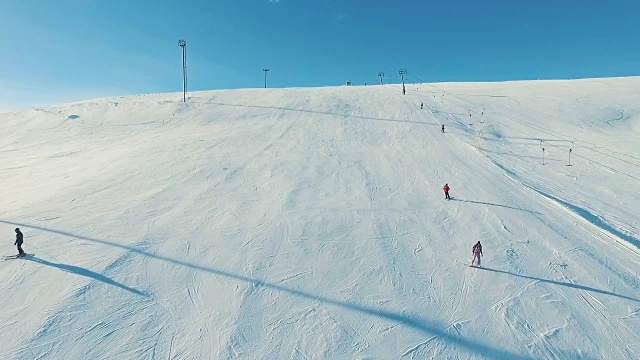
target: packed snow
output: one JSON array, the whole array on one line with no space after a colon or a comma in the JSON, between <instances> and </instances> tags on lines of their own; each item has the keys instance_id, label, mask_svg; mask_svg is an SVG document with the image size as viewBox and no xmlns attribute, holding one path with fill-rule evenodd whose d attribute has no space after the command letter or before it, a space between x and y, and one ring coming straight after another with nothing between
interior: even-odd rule
<instances>
[{"instance_id":1,"label":"packed snow","mask_svg":"<svg viewBox=\"0 0 640 360\"><path fill-rule=\"evenodd\" d=\"M509 359L640 359L640 78L630 78L492 83L407 84L404 96L399 85L285 89L256 89L189 93L185 104L181 93L112 98L0 114L0 230L3 255L16 255L14 228L23 230L27 257L0 261L0 359ZM479 240L483 246L482 268L469 267L472 247ZM447 182L453 199L446 201L442 189Z\"/></svg>"}]
</instances>

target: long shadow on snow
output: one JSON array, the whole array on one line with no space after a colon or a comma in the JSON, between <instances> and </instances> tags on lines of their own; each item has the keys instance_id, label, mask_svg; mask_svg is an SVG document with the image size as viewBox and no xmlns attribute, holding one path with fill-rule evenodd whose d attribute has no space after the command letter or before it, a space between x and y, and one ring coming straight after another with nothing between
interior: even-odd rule
<instances>
[{"instance_id":1,"label":"long shadow on snow","mask_svg":"<svg viewBox=\"0 0 640 360\"><path fill-rule=\"evenodd\" d=\"M402 123L411 123L423 125L428 125L439 126L442 124L398 119L393 119L369 117L364 116L340 114L313 110L298 109L292 108L268 106L253 105L239 104L219 103L211 102L198 102L192 101L191 103L201 104L208 105L213 105L235 107L242 107L263 109L276 110L307 113L325 115L340 117L353 118L367 120L383 121L387 122Z\"/></svg>"},{"instance_id":2,"label":"long shadow on snow","mask_svg":"<svg viewBox=\"0 0 640 360\"><path fill-rule=\"evenodd\" d=\"M135 294L138 295L147 297L148 295L140 291L117 282L108 277L90 270L86 269L76 266L65 264L58 263L54 263L35 257L31 256L29 257L25 257L24 259L63 270L74 274L91 278L102 282L107 284L112 285Z\"/></svg>"},{"instance_id":3,"label":"long shadow on snow","mask_svg":"<svg viewBox=\"0 0 640 360\"><path fill-rule=\"evenodd\" d=\"M484 152L488 153L492 153L498 155L503 155L512 157L517 158L521 158L523 159L528 158L537 160L541 161L543 157L539 156L530 156L513 153L502 152L490 150L491 149L482 148L481 150ZM559 162L566 163L566 159L558 159L546 156L545 159L546 162Z\"/></svg>"},{"instance_id":4,"label":"long shadow on snow","mask_svg":"<svg viewBox=\"0 0 640 360\"><path fill-rule=\"evenodd\" d=\"M607 223L600 217L578 206L574 205L548 194L531 187L528 187L543 196L558 203L581 217L588 222L605 231L613 235L618 237L640 249L640 241L634 237L623 233Z\"/></svg>"},{"instance_id":5,"label":"long shadow on snow","mask_svg":"<svg viewBox=\"0 0 640 360\"><path fill-rule=\"evenodd\" d=\"M468 200L464 200L453 198L451 198L451 201L455 201L468 203L486 205L500 207L516 210L527 212L540 215L544 215L544 214L537 212L520 208L497 204L485 202L481 202Z\"/></svg>"},{"instance_id":6,"label":"long shadow on snow","mask_svg":"<svg viewBox=\"0 0 640 360\"><path fill-rule=\"evenodd\" d=\"M561 142L566 143L567 149L571 146L571 141L563 140L541 138L527 137L521 137L501 135L498 137L493 137L485 135L479 137L484 140L502 143L506 141L510 144L534 146L539 147L541 140L547 143L554 142ZM473 138L478 139L477 133L473 134L462 134ZM513 141L509 139L525 140L529 141ZM555 147L560 147L559 145Z\"/></svg>"},{"instance_id":7,"label":"long shadow on snow","mask_svg":"<svg viewBox=\"0 0 640 360\"><path fill-rule=\"evenodd\" d=\"M546 283L574 288L576 289L588 291L606 295L614 296L620 298L637 302L640 302L640 299L637 299L607 291L585 286L577 284L561 282L540 278L524 275L509 272L485 267L481 267L477 269L493 272L506 274L514 276L531 280L534 280Z\"/></svg>"},{"instance_id":8,"label":"long shadow on snow","mask_svg":"<svg viewBox=\"0 0 640 360\"><path fill-rule=\"evenodd\" d=\"M66 232L32 225L0 220L0 223L49 232L99 244L120 248L152 258L199 271L248 283L254 286L268 288L312 301L315 301L386 320L399 323L419 331L430 337L435 336L458 346L471 353L477 354L484 358L518 360L530 360L530 357L491 347L483 343L462 337L456 334L446 333L442 325L434 324L423 318L406 314L383 310L354 303L333 299L291 288L286 287L211 267L191 263L181 260L155 254L132 247L103 240L95 239Z\"/></svg>"}]
</instances>

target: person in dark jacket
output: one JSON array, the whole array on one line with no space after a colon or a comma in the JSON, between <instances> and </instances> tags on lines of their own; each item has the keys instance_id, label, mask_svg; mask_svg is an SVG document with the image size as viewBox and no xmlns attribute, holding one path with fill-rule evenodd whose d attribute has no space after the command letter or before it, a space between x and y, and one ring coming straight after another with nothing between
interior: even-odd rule
<instances>
[{"instance_id":1,"label":"person in dark jacket","mask_svg":"<svg viewBox=\"0 0 640 360\"><path fill-rule=\"evenodd\" d=\"M449 192L450 188L448 185L449 184L445 184L443 188L443 190L445 194L445 199L450 200Z\"/></svg>"},{"instance_id":2,"label":"person in dark jacket","mask_svg":"<svg viewBox=\"0 0 640 360\"><path fill-rule=\"evenodd\" d=\"M22 248L23 240L23 235L19 228L17 228L15 229L16 235L16 242L13 244L18 246L17 247L19 254L18 256L25 256L25 253Z\"/></svg>"},{"instance_id":3,"label":"person in dark jacket","mask_svg":"<svg viewBox=\"0 0 640 360\"><path fill-rule=\"evenodd\" d=\"M477 258L477 267L481 267L481 259L480 261L482 254L482 246L480 242L479 240L473 247L472 251L473 257L471 264L471 266L475 266L473 265Z\"/></svg>"},{"instance_id":4,"label":"person in dark jacket","mask_svg":"<svg viewBox=\"0 0 640 360\"><path fill-rule=\"evenodd\" d=\"M445 131L445 125L443 124L441 128L442 133L446 132Z\"/></svg>"}]
</instances>

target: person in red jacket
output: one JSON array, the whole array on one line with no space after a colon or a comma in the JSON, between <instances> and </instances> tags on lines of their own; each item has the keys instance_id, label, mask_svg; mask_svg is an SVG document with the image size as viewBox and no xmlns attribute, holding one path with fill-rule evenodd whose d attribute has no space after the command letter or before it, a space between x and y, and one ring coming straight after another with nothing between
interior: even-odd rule
<instances>
[{"instance_id":1,"label":"person in red jacket","mask_svg":"<svg viewBox=\"0 0 640 360\"><path fill-rule=\"evenodd\" d=\"M482 254L482 246L479 240L473 247L472 252L473 256L471 264L472 267L474 263L477 258L477 267L481 267L481 259L480 261Z\"/></svg>"},{"instance_id":2,"label":"person in red jacket","mask_svg":"<svg viewBox=\"0 0 640 360\"><path fill-rule=\"evenodd\" d=\"M443 188L445 195L445 199L450 200L449 192L450 188L449 188L448 184L445 184L445 186Z\"/></svg>"}]
</instances>

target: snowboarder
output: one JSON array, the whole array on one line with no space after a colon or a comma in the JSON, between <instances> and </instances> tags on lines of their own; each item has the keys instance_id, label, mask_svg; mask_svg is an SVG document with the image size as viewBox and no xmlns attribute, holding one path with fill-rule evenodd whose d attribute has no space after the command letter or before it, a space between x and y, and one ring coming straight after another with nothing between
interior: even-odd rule
<instances>
[{"instance_id":1,"label":"snowboarder","mask_svg":"<svg viewBox=\"0 0 640 360\"><path fill-rule=\"evenodd\" d=\"M15 229L16 235L16 242L13 244L16 245L19 253L18 256L20 257L25 256L25 253L22 248L23 240L23 235L19 228L17 228Z\"/></svg>"},{"instance_id":2,"label":"snowboarder","mask_svg":"<svg viewBox=\"0 0 640 360\"><path fill-rule=\"evenodd\" d=\"M450 189L448 185L449 184L445 184L443 188L443 190L445 194L445 199L450 200L449 191Z\"/></svg>"},{"instance_id":3,"label":"snowboarder","mask_svg":"<svg viewBox=\"0 0 640 360\"><path fill-rule=\"evenodd\" d=\"M481 265L482 248L480 241L479 241L473 246L472 251L473 256L471 264L472 267L474 263L477 258L477 267L480 267Z\"/></svg>"},{"instance_id":4,"label":"snowboarder","mask_svg":"<svg viewBox=\"0 0 640 360\"><path fill-rule=\"evenodd\" d=\"M445 131L445 125L443 124L441 128L442 133L446 132Z\"/></svg>"},{"instance_id":5,"label":"snowboarder","mask_svg":"<svg viewBox=\"0 0 640 360\"><path fill-rule=\"evenodd\" d=\"M420 107L421 105L421 109L423 109L423 103L421 103Z\"/></svg>"}]
</instances>

